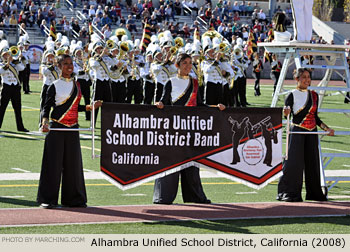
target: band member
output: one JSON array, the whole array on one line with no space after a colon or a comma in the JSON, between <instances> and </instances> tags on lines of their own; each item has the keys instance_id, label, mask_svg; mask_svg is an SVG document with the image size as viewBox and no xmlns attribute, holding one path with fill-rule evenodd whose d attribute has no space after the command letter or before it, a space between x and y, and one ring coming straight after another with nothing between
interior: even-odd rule
<instances>
[{"instance_id":1,"label":"band member","mask_svg":"<svg viewBox=\"0 0 350 252\"><path fill-rule=\"evenodd\" d=\"M282 67L282 65L280 61L278 61L277 56L276 54L272 54L271 71L270 77L274 82L274 89L273 93L274 95L277 86L280 74Z\"/></svg>"},{"instance_id":2,"label":"band member","mask_svg":"<svg viewBox=\"0 0 350 252\"><path fill-rule=\"evenodd\" d=\"M119 40L116 36L112 36L107 42L112 44L109 49L110 53L109 57L105 58L107 59L108 66L110 69L110 75L111 85L113 97L113 102L120 103L125 103L126 97L126 80L122 72L127 68L127 63L123 60L123 56L129 49L129 47L125 47L125 44L121 45L122 49L118 46Z\"/></svg>"},{"instance_id":3,"label":"band member","mask_svg":"<svg viewBox=\"0 0 350 252\"><path fill-rule=\"evenodd\" d=\"M27 90L28 88L29 87L24 85L27 72L26 67L27 64L26 63L28 59L27 59L24 46L25 37L24 36L20 36L18 41L17 46L19 50L19 57L20 55L23 59L23 62L22 62L25 67L21 72L20 70L18 74L20 82L23 88L24 94L29 94L28 90Z\"/></svg>"},{"instance_id":4,"label":"band member","mask_svg":"<svg viewBox=\"0 0 350 252\"><path fill-rule=\"evenodd\" d=\"M79 83L82 95L83 96L85 105L91 104L90 103L90 88L92 83L88 74L87 73L88 69L87 68L87 58L83 58L84 53L81 42L80 40L78 43L71 45L70 51L73 58L74 71L75 75L75 80ZM85 115L85 120L90 121L91 117L91 112L86 110Z\"/></svg>"},{"instance_id":5,"label":"band member","mask_svg":"<svg viewBox=\"0 0 350 252\"><path fill-rule=\"evenodd\" d=\"M57 66L57 64L55 61L55 56L54 43L51 39L51 41L46 41L45 46L46 49L43 55L42 63L40 67L40 71L43 77L43 84L41 93L40 98L40 113L39 124L39 128L41 127L42 117L42 112L44 104L46 100L46 96L48 87L56 80L58 79L60 74L60 70Z\"/></svg>"},{"instance_id":6,"label":"band member","mask_svg":"<svg viewBox=\"0 0 350 252\"><path fill-rule=\"evenodd\" d=\"M181 183L183 202L208 203L212 203L206 196L203 190L199 174L199 169L196 167L190 167L180 171L155 180L153 199L153 203L158 204L172 204L176 197L178 188L179 177L181 173ZM157 107L161 109L166 105L189 106L202 106L204 105L198 92L198 80L190 78L189 74L192 68L192 61L190 55L184 53L177 56L176 65L178 69L178 76L170 79L165 86L163 95L160 102L156 103ZM218 106L220 110L226 109L224 105L220 104Z\"/></svg>"},{"instance_id":7,"label":"band member","mask_svg":"<svg viewBox=\"0 0 350 252\"><path fill-rule=\"evenodd\" d=\"M217 52L213 45L218 44L220 42L215 43L215 40L212 44L209 37L204 37L203 45L204 53L208 56L202 63L201 68L203 72L204 78L205 87L204 96L204 100L205 104L212 105L223 103L223 88L222 83L223 81L222 70L220 67L220 60L221 54Z\"/></svg>"},{"instance_id":8,"label":"band member","mask_svg":"<svg viewBox=\"0 0 350 252\"><path fill-rule=\"evenodd\" d=\"M318 143L318 136L314 134L291 134L290 137L288 156L283 165L283 176L279 179L277 200L292 202L298 202L303 200L301 194L303 182L303 172L305 175L306 200L327 201L326 196L322 193L320 178L320 163ZM297 88L288 95L285 102L284 115L286 116L292 113L293 117L291 131L309 133L307 132L317 131L317 126L330 133L327 135L334 135L334 130L325 125L319 117L317 112L318 106L318 94L314 91L306 90L311 83L310 73L308 69L300 68L294 72L294 77L297 82Z\"/></svg>"},{"instance_id":9,"label":"band member","mask_svg":"<svg viewBox=\"0 0 350 252\"><path fill-rule=\"evenodd\" d=\"M153 59L152 52L151 48L147 48L146 53L146 61L143 67L140 68L140 74L143 79L144 87L144 104L152 104L155 94L155 87L154 76L152 76L151 67L151 66Z\"/></svg>"},{"instance_id":10,"label":"band member","mask_svg":"<svg viewBox=\"0 0 350 252\"><path fill-rule=\"evenodd\" d=\"M24 127L21 112L21 87L18 72L23 70L24 66L21 60L17 60L14 65L12 54L10 52L8 43L5 39L0 42L0 54L2 62L0 64L0 74L1 78L0 95L0 128L1 128L6 109L10 100L11 100L15 115L17 127L17 131L28 132L28 130Z\"/></svg>"},{"instance_id":11,"label":"band member","mask_svg":"<svg viewBox=\"0 0 350 252\"><path fill-rule=\"evenodd\" d=\"M261 95L260 88L260 76L261 72L263 69L263 64L259 57L258 53L256 51L253 55L254 60L253 63L253 69L252 74L255 80L254 90L255 90L254 94L255 96L259 96Z\"/></svg>"},{"instance_id":12,"label":"band member","mask_svg":"<svg viewBox=\"0 0 350 252\"><path fill-rule=\"evenodd\" d=\"M106 62L104 56L108 53L108 49L104 47L103 43L97 38L92 44L92 56L89 60L89 68L91 69L91 73L94 78L93 81L93 101L101 100L105 102L112 102L113 100L111 86L109 80L109 70ZM97 118L98 112L98 108L95 112L95 120Z\"/></svg>"},{"instance_id":13,"label":"band member","mask_svg":"<svg viewBox=\"0 0 350 252\"><path fill-rule=\"evenodd\" d=\"M81 97L80 84L76 82L72 76L74 70L72 57L63 54L58 57L58 66L61 71L61 76L47 89L47 95L42 114L43 121L41 130L44 132L50 132L46 135L38 192L37 197L37 201L42 208L52 208L57 207L61 180L62 177L61 204L68 207L86 207L87 199L84 178L79 133L78 131L62 131L50 130L50 128L56 128L67 129L78 128L78 111L82 111L91 110L91 105L84 106L79 104ZM95 102L95 108L101 107L101 102ZM50 127L49 126L49 118L51 118ZM53 108L52 112L50 113L51 108Z\"/></svg>"},{"instance_id":14,"label":"band member","mask_svg":"<svg viewBox=\"0 0 350 252\"><path fill-rule=\"evenodd\" d=\"M238 68L237 77L234 84L234 94L235 98L234 99L236 108L237 107L246 107L247 105L251 105L247 102L246 95L246 85L247 81L246 76L246 68L247 70L249 64L249 60L246 55L244 55L243 51L240 45L236 45L234 51L239 50L241 50L241 53L236 54L235 52L234 57L234 65Z\"/></svg>"},{"instance_id":15,"label":"band member","mask_svg":"<svg viewBox=\"0 0 350 252\"><path fill-rule=\"evenodd\" d=\"M192 70L190 74L191 77L198 80L199 88L199 93L203 101L204 99L204 89L205 91L204 84L203 73L202 71L201 64L205 57L201 55L201 45L199 40L194 40L193 44L188 46L188 53L186 50L186 53L191 54L193 63ZM187 48L187 43L186 46Z\"/></svg>"},{"instance_id":16,"label":"band member","mask_svg":"<svg viewBox=\"0 0 350 252\"><path fill-rule=\"evenodd\" d=\"M314 0L292 0L291 3L293 17L294 23L293 21L294 35L294 40L304 43L309 43L312 37L312 12L313 4Z\"/></svg>"},{"instance_id":17,"label":"band member","mask_svg":"<svg viewBox=\"0 0 350 252\"><path fill-rule=\"evenodd\" d=\"M31 71L30 68L30 63L33 59L31 58L33 57L29 50L30 43L28 35L24 35L24 44L23 42L24 48L22 54L25 59L24 63L25 65L25 70L23 78L23 90L25 94L29 94L30 92L30 88L29 84Z\"/></svg>"},{"instance_id":18,"label":"band member","mask_svg":"<svg viewBox=\"0 0 350 252\"><path fill-rule=\"evenodd\" d=\"M156 88L155 97L155 102L159 102L161 98L163 93L163 88L170 78L170 74L168 70L163 64L163 54L159 46L155 45L153 49L153 53L152 53L154 61L151 65L151 71L153 78L155 81Z\"/></svg>"},{"instance_id":19,"label":"band member","mask_svg":"<svg viewBox=\"0 0 350 252\"><path fill-rule=\"evenodd\" d=\"M132 45L131 40L130 43L130 47L131 49L128 54L129 58L129 63L127 67L129 74L127 82L126 99L126 103L131 103L132 99L134 99L134 103L137 104L141 104L143 100L143 93L142 80L140 76L140 70L139 68L144 62L142 55L140 55L140 51L139 47L140 41L139 39L136 39L134 44Z\"/></svg>"}]
</instances>

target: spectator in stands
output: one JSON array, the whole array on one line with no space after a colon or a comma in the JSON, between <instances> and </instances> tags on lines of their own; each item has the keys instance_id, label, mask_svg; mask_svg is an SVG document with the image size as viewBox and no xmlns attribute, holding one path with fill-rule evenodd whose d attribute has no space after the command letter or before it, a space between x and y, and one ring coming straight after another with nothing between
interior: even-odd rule
<instances>
[{"instance_id":1,"label":"spectator in stands","mask_svg":"<svg viewBox=\"0 0 350 252\"><path fill-rule=\"evenodd\" d=\"M128 20L127 18L126 23L130 28L129 27L130 32L134 31L137 32L137 30L135 22L133 19L132 15L128 15Z\"/></svg>"},{"instance_id":2,"label":"spectator in stands","mask_svg":"<svg viewBox=\"0 0 350 252\"><path fill-rule=\"evenodd\" d=\"M173 19L173 21L177 21L175 19L174 13L172 9L168 4L165 9L165 17L168 22L171 16Z\"/></svg>"},{"instance_id":3,"label":"spectator in stands","mask_svg":"<svg viewBox=\"0 0 350 252\"><path fill-rule=\"evenodd\" d=\"M224 3L223 5L223 0L219 0L216 5L216 6L218 9L218 10L220 14L222 10Z\"/></svg>"},{"instance_id":4,"label":"spectator in stands","mask_svg":"<svg viewBox=\"0 0 350 252\"><path fill-rule=\"evenodd\" d=\"M94 19L93 17L92 23L96 25L100 30L101 26L101 20L98 14L96 12Z\"/></svg>"},{"instance_id":5,"label":"spectator in stands","mask_svg":"<svg viewBox=\"0 0 350 252\"><path fill-rule=\"evenodd\" d=\"M120 26L125 26L126 25L126 21L124 17L122 16L120 19Z\"/></svg>"},{"instance_id":6,"label":"spectator in stands","mask_svg":"<svg viewBox=\"0 0 350 252\"><path fill-rule=\"evenodd\" d=\"M45 36L46 38L45 27L47 24L45 19L42 19L41 24L39 25L42 36Z\"/></svg>"},{"instance_id":7,"label":"spectator in stands","mask_svg":"<svg viewBox=\"0 0 350 252\"><path fill-rule=\"evenodd\" d=\"M200 7L199 11L198 12L198 17L199 17L205 21L206 19L205 15L205 11L203 7Z\"/></svg>"},{"instance_id":8,"label":"spectator in stands","mask_svg":"<svg viewBox=\"0 0 350 252\"><path fill-rule=\"evenodd\" d=\"M11 14L9 22L10 27L15 28L17 26L18 22L15 16L15 14Z\"/></svg>"},{"instance_id":9,"label":"spectator in stands","mask_svg":"<svg viewBox=\"0 0 350 252\"><path fill-rule=\"evenodd\" d=\"M118 22L118 16L116 11L116 7L114 6L112 6L110 11L109 14L110 17L114 25L115 24Z\"/></svg>"},{"instance_id":10,"label":"spectator in stands","mask_svg":"<svg viewBox=\"0 0 350 252\"><path fill-rule=\"evenodd\" d=\"M241 11L240 10L240 6L239 8L238 2L234 2L234 4L232 8L232 9L234 13L238 13L238 15L239 15Z\"/></svg>"},{"instance_id":11,"label":"spectator in stands","mask_svg":"<svg viewBox=\"0 0 350 252\"><path fill-rule=\"evenodd\" d=\"M60 0L56 0L55 6L56 12L57 17L62 17L61 6L62 8Z\"/></svg>"},{"instance_id":12,"label":"spectator in stands","mask_svg":"<svg viewBox=\"0 0 350 252\"><path fill-rule=\"evenodd\" d=\"M152 0L145 0L145 2L143 6L144 9L147 8L151 14L154 10Z\"/></svg>"},{"instance_id":13,"label":"spectator in stands","mask_svg":"<svg viewBox=\"0 0 350 252\"><path fill-rule=\"evenodd\" d=\"M190 28L191 35L192 34L193 34L196 29L199 29L199 25L198 21L194 21Z\"/></svg>"},{"instance_id":14,"label":"spectator in stands","mask_svg":"<svg viewBox=\"0 0 350 252\"><path fill-rule=\"evenodd\" d=\"M101 20L101 24L104 28L105 25L111 26L112 21L111 20L106 13L104 13L102 18Z\"/></svg>"},{"instance_id":15,"label":"spectator in stands","mask_svg":"<svg viewBox=\"0 0 350 252\"><path fill-rule=\"evenodd\" d=\"M136 17L137 20L138 18L138 21L141 17L138 11L137 4L134 4L131 10L131 14Z\"/></svg>"},{"instance_id":16,"label":"spectator in stands","mask_svg":"<svg viewBox=\"0 0 350 252\"><path fill-rule=\"evenodd\" d=\"M205 12L205 18L207 22L211 19L212 13L211 8L208 8Z\"/></svg>"},{"instance_id":17,"label":"spectator in stands","mask_svg":"<svg viewBox=\"0 0 350 252\"><path fill-rule=\"evenodd\" d=\"M105 39L108 39L111 35L112 34L111 27L107 24L104 26L103 26L102 30L101 30L103 34Z\"/></svg>"},{"instance_id":18,"label":"spectator in stands","mask_svg":"<svg viewBox=\"0 0 350 252\"><path fill-rule=\"evenodd\" d=\"M234 14L233 21L236 22L240 20L240 16L239 16L238 12L235 12Z\"/></svg>"},{"instance_id":19,"label":"spectator in stands","mask_svg":"<svg viewBox=\"0 0 350 252\"><path fill-rule=\"evenodd\" d=\"M56 16L56 14L53 8L50 8L48 14L49 21L51 22L51 20L55 20Z\"/></svg>"},{"instance_id":20,"label":"spectator in stands","mask_svg":"<svg viewBox=\"0 0 350 252\"><path fill-rule=\"evenodd\" d=\"M95 5L90 5L89 14L88 14L91 21L96 15L96 12L94 6Z\"/></svg>"},{"instance_id":21,"label":"spectator in stands","mask_svg":"<svg viewBox=\"0 0 350 252\"><path fill-rule=\"evenodd\" d=\"M119 3L120 2L116 2L115 9L116 9L117 17L118 15L120 19L122 17L121 12L121 7Z\"/></svg>"},{"instance_id":22,"label":"spectator in stands","mask_svg":"<svg viewBox=\"0 0 350 252\"><path fill-rule=\"evenodd\" d=\"M158 23L161 23L162 21L162 16L159 10L157 9L155 9L154 12L155 15Z\"/></svg>"},{"instance_id":23,"label":"spectator in stands","mask_svg":"<svg viewBox=\"0 0 350 252\"><path fill-rule=\"evenodd\" d=\"M34 2L31 2L31 6L30 4L28 12L30 12L37 13L38 9L36 5L35 6Z\"/></svg>"},{"instance_id":24,"label":"spectator in stands","mask_svg":"<svg viewBox=\"0 0 350 252\"><path fill-rule=\"evenodd\" d=\"M230 8L229 3L228 1L227 4L224 5L222 9L221 18L224 19L224 17L229 17Z\"/></svg>"},{"instance_id":25,"label":"spectator in stands","mask_svg":"<svg viewBox=\"0 0 350 252\"><path fill-rule=\"evenodd\" d=\"M225 28L226 28L224 23L222 23L218 26L217 31L217 32L221 34L222 36Z\"/></svg>"},{"instance_id":26,"label":"spectator in stands","mask_svg":"<svg viewBox=\"0 0 350 252\"><path fill-rule=\"evenodd\" d=\"M80 34L80 38L84 39L88 37L88 33L86 28L87 27L83 26L80 31L79 36Z\"/></svg>"},{"instance_id":27,"label":"spectator in stands","mask_svg":"<svg viewBox=\"0 0 350 252\"><path fill-rule=\"evenodd\" d=\"M87 5L84 5L82 11L82 12L85 16L89 16L89 10Z\"/></svg>"},{"instance_id":28,"label":"spectator in stands","mask_svg":"<svg viewBox=\"0 0 350 252\"><path fill-rule=\"evenodd\" d=\"M14 0L12 0L9 6L10 12L12 14L18 15L17 14L17 9L18 11L16 3Z\"/></svg>"},{"instance_id":29,"label":"spectator in stands","mask_svg":"<svg viewBox=\"0 0 350 252\"><path fill-rule=\"evenodd\" d=\"M103 15L103 10L101 5L98 5L98 7L96 11L96 13L101 19Z\"/></svg>"},{"instance_id":30,"label":"spectator in stands","mask_svg":"<svg viewBox=\"0 0 350 252\"><path fill-rule=\"evenodd\" d=\"M78 34L80 34L80 30L81 30L79 23L80 22L76 19L75 18L73 23L72 21L72 29Z\"/></svg>"},{"instance_id":31,"label":"spectator in stands","mask_svg":"<svg viewBox=\"0 0 350 252\"><path fill-rule=\"evenodd\" d=\"M28 16L27 23L30 27L34 27L33 26L35 23L35 16L33 12L30 12Z\"/></svg>"},{"instance_id":32,"label":"spectator in stands","mask_svg":"<svg viewBox=\"0 0 350 252\"><path fill-rule=\"evenodd\" d=\"M252 5L251 2L248 2L247 6L246 7L246 14L247 16L251 16L254 10Z\"/></svg>"},{"instance_id":33,"label":"spectator in stands","mask_svg":"<svg viewBox=\"0 0 350 252\"><path fill-rule=\"evenodd\" d=\"M127 11L131 11L132 5L132 0L125 0L126 4L126 7Z\"/></svg>"},{"instance_id":34,"label":"spectator in stands","mask_svg":"<svg viewBox=\"0 0 350 252\"><path fill-rule=\"evenodd\" d=\"M263 9L260 9L260 11L258 15L258 18L260 22L267 21L265 13L264 14Z\"/></svg>"},{"instance_id":35,"label":"spectator in stands","mask_svg":"<svg viewBox=\"0 0 350 252\"><path fill-rule=\"evenodd\" d=\"M192 12L192 16L195 17L197 16L198 10L198 6L195 0L191 0L188 4L188 6L191 10Z\"/></svg>"},{"instance_id":36,"label":"spectator in stands","mask_svg":"<svg viewBox=\"0 0 350 252\"><path fill-rule=\"evenodd\" d=\"M255 20L258 19L259 19L259 14L257 9L254 9L254 10L251 17L252 22L253 26L255 24Z\"/></svg>"},{"instance_id":37,"label":"spectator in stands","mask_svg":"<svg viewBox=\"0 0 350 252\"><path fill-rule=\"evenodd\" d=\"M106 7L107 5L110 9L113 5L113 0L106 0Z\"/></svg>"},{"instance_id":38,"label":"spectator in stands","mask_svg":"<svg viewBox=\"0 0 350 252\"><path fill-rule=\"evenodd\" d=\"M246 12L247 6L245 5L245 1L244 1L240 4L239 8L241 17L242 16L246 16L247 14L247 10Z\"/></svg>"},{"instance_id":39,"label":"spectator in stands","mask_svg":"<svg viewBox=\"0 0 350 252\"><path fill-rule=\"evenodd\" d=\"M281 12L283 12L283 9L282 11L281 6L278 6L274 11L274 13Z\"/></svg>"},{"instance_id":40,"label":"spectator in stands","mask_svg":"<svg viewBox=\"0 0 350 252\"><path fill-rule=\"evenodd\" d=\"M180 15L181 15L182 10L182 6L180 0L176 0L174 4L174 6L175 14L179 16Z\"/></svg>"},{"instance_id":41,"label":"spectator in stands","mask_svg":"<svg viewBox=\"0 0 350 252\"><path fill-rule=\"evenodd\" d=\"M247 41L249 37L249 34L246 28L244 28L246 27L242 28L242 39L245 41Z\"/></svg>"},{"instance_id":42,"label":"spectator in stands","mask_svg":"<svg viewBox=\"0 0 350 252\"><path fill-rule=\"evenodd\" d=\"M143 20L147 19L147 21L150 17L151 16L149 11L148 8L145 8L142 13L141 15Z\"/></svg>"},{"instance_id":43,"label":"spectator in stands","mask_svg":"<svg viewBox=\"0 0 350 252\"><path fill-rule=\"evenodd\" d=\"M190 29L187 24L188 23L184 23L183 27L182 28L182 33L184 37L184 38L188 38L192 35L190 33Z\"/></svg>"},{"instance_id":44,"label":"spectator in stands","mask_svg":"<svg viewBox=\"0 0 350 252\"><path fill-rule=\"evenodd\" d=\"M70 37L70 32L71 26L68 20L65 20L65 21L63 25L63 33L68 37Z\"/></svg>"},{"instance_id":45,"label":"spectator in stands","mask_svg":"<svg viewBox=\"0 0 350 252\"><path fill-rule=\"evenodd\" d=\"M36 22L39 28L42 22L42 20L43 20L45 19L43 14L42 13L41 9L38 9L38 12L36 16Z\"/></svg>"},{"instance_id":46,"label":"spectator in stands","mask_svg":"<svg viewBox=\"0 0 350 252\"><path fill-rule=\"evenodd\" d=\"M169 31L170 29L171 34L173 38L177 37L178 33L178 30L177 30L175 25L171 25Z\"/></svg>"},{"instance_id":47,"label":"spectator in stands","mask_svg":"<svg viewBox=\"0 0 350 252\"><path fill-rule=\"evenodd\" d=\"M19 15L18 22L19 23L26 23L27 21L27 16L23 10L22 10ZM11 16L12 18L12 15ZM11 21L11 18L10 19Z\"/></svg>"}]
</instances>

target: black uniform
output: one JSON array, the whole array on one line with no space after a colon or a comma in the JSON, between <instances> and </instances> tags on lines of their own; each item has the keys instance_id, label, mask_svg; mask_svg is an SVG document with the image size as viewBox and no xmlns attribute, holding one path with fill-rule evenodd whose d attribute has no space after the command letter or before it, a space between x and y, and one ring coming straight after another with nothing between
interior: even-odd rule
<instances>
[{"instance_id":1,"label":"black uniform","mask_svg":"<svg viewBox=\"0 0 350 252\"><path fill-rule=\"evenodd\" d=\"M153 200L153 203L160 204L172 204L176 197L178 188L179 177L181 173L181 183L183 202L210 203L203 190L199 174L199 169L193 166L180 171L155 180ZM161 99L162 103L166 105L183 106L199 106L203 105L200 95L198 95L198 84L197 80L189 79L185 81L185 80L174 77L165 85L163 95ZM171 96L174 86L179 85L184 85L186 81L188 81L187 87L180 99ZM195 92L197 95L193 95Z\"/></svg>"},{"instance_id":2,"label":"black uniform","mask_svg":"<svg viewBox=\"0 0 350 252\"><path fill-rule=\"evenodd\" d=\"M57 205L58 201L61 178L62 178L62 184L61 201L62 205L72 207L85 207L87 201L83 170L79 133L78 131L51 131L46 135L37 199L38 204L44 203L53 205ZM50 111L52 107L50 128L78 128L78 111L85 111L85 106L79 105L81 94L79 84L70 80L59 79L52 84L48 89L44 106L42 113L42 118L49 118Z\"/></svg>"}]
</instances>

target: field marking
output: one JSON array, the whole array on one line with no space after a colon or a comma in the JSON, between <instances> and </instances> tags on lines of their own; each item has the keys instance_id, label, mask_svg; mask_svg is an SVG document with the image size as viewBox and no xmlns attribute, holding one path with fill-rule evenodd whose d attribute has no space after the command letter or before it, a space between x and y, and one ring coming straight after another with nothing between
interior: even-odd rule
<instances>
[{"instance_id":1,"label":"field marking","mask_svg":"<svg viewBox=\"0 0 350 252\"><path fill-rule=\"evenodd\" d=\"M92 150L92 148L90 147L81 145L81 148L84 149ZM97 151L102 151L100 149L96 148L94 149Z\"/></svg>"},{"instance_id":2,"label":"field marking","mask_svg":"<svg viewBox=\"0 0 350 252\"><path fill-rule=\"evenodd\" d=\"M0 134L4 136L4 137L11 136L9 137L13 136L15 137L28 139L35 140L40 140L40 139L26 135L12 133L4 132L0 132Z\"/></svg>"},{"instance_id":3,"label":"field marking","mask_svg":"<svg viewBox=\"0 0 350 252\"><path fill-rule=\"evenodd\" d=\"M82 170L85 172L95 172L93 170L85 169Z\"/></svg>"},{"instance_id":4,"label":"field marking","mask_svg":"<svg viewBox=\"0 0 350 252\"><path fill-rule=\"evenodd\" d=\"M128 196L126 197L135 196L146 196L146 194L140 194L142 193L138 194L123 194L120 196ZM349 195L349 197L350 197L350 196Z\"/></svg>"},{"instance_id":5,"label":"field marking","mask_svg":"<svg viewBox=\"0 0 350 252\"><path fill-rule=\"evenodd\" d=\"M346 153L350 153L350 151L336 149L324 147L321 148L324 150L328 150L341 152Z\"/></svg>"},{"instance_id":6,"label":"field marking","mask_svg":"<svg viewBox=\"0 0 350 252\"><path fill-rule=\"evenodd\" d=\"M26 170L19 168L10 168L13 170L20 171L26 173L31 173L31 171Z\"/></svg>"},{"instance_id":7,"label":"field marking","mask_svg":"<svg viewBox=\"0 0 350 252\"><path fill-rule=\"evenodd\" d=\"M350 199L350 196L346 195L330 195L329 198L332 199Z\"/></svg>"},{"instance_id":8,"label":"field marking","mask_svg":"<svg viewBox=\"0 0 350 252\"><path fill-rule=\"evenodd\" d=\"M255 191L251 191L253 192L236 192L235 194L241 195L248 194L257 194L257 192Z\"/></svg>"},{"instance_id":9,"label":"field marking","mask_svg":"<svg viewBox=\"0 0 350 252\"><path fill-rule=\"evenodd\" d=\"M23 198L26 196L0 196L0 198Z\"/></svg>"}]
</instances>

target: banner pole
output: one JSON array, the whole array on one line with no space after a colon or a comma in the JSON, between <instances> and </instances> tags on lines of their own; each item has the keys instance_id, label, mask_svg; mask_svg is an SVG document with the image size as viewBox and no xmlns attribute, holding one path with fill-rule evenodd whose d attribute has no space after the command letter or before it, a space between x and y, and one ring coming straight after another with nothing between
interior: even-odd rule
<instances>
[{"instance_id":1,"label":"banner pole","mask_svg":"<svg viewBox=\"0 0 350 252\"><path fill-rule=\"evenodd\" d=\"M285 160L288 160L288 156L289 142L290 126L290 112L287 116L287 122L286 137L286 151Z\"/></svg>"},{"instance_id":2,"label":"banner pole","mask_svg":"<svg viewBox=\"0 0 350 252\"><path fill-rule=\"evenodd\" d=\"M95 101L93 101L92 104L92 108L91 121L92 137L92 159L95 159Z\"/></svg>"}]
</instances>

